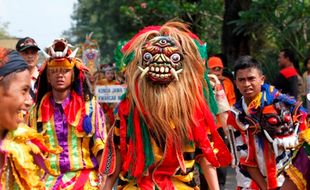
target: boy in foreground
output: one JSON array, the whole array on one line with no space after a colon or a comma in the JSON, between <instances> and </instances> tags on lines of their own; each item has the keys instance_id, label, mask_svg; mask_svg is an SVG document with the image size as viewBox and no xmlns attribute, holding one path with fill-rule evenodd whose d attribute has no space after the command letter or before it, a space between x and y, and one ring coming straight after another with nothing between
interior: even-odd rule
<instances>
[{"instance_id":1,"label":"boy in foreground","mask_svg":"<svg viewBox=\"0 0 310 190\"><path fill-rule=\"evenodd\" d=\"M258 62L250 56L242 56L236 62L234 71L235 73L236 85L242 95L241 100L236 103L232 108L232 112L228 119L228 123L238 130L235 134L236 145L238 152L239 165L236 169L237 175L237 189L276 189L282 186L285 177L281 174L286 165L290 162L292 155L292 149L298 145L298 132L305 129L305 125L304 121L306 114L296 101L280 93L274 87L264 83L265 78Z\"/></svg>"}]
</instances>

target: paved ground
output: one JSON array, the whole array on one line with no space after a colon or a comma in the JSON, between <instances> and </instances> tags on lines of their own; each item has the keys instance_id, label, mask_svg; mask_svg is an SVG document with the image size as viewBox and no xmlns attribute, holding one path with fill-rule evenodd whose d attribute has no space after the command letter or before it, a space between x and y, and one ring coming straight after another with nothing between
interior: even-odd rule
<instances>
[{"instance_id":1,"label":"paved ground","mask_svg":"<svg viewBox=\"0 0 310 190\"><path fill-rule=\"evenodd\" d=\"M235 190L236 188L236 181L235 174L235 170L229 167L227 176L226 181L226 183L225 190Z\"/></svg>"}]
</instances>

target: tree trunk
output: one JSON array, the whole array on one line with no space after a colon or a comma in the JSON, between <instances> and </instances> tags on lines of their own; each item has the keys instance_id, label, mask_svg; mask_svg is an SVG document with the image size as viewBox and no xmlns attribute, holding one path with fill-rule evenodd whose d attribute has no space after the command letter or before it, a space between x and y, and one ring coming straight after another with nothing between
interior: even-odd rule
<instances>
[{"instance_id":1,"label":"tree trunk","mask_svg":"<svg viewBox=\"0 0 310 190\"><path fill-rule=\"evenodd\" d=\"M229 22L239 19L239 12L248 9L251 3L251 0L225 0L225 4L224 19L223 23L222 42L222 52L226 55L228 67L232 67L234 66L234 62L239 56L248 54L250 53L249 36L248 36L243 33L238 34L240 35L235 34L233 31L236 26L235 24L229 24Z\"/></svg>"}]
</instances>

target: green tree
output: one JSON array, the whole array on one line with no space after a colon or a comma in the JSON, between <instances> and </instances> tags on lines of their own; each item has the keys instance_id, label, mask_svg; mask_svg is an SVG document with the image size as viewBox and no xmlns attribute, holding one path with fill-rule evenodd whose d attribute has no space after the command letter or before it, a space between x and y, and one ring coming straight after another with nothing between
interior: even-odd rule
<instances>
[{"instance_id":1,"label":"green tree","mask_svg":"<svg viewBox=\"0 0 310 190\"><path fill-rule=\"evenodd\" d=\"M233 66L233 63L240 55L249 54L250 48L250 37L245 31L247 28L246 29L241 31L235 32L237 26L239 26L235 23L238 22L240 18L239 14L241 11L245 11L248 10L251 2L251 0L245 0L241 1L237 0L225 0L225 8L223 24L222 31L222 51L223 53L226 57L228 66L231 67Z\"/></svg>"},{"instance_id":2,"label":"green tree","mask_svg":"<svg viewBox=\"0 0 310 190\"><path fill-rule=\"evenodd\" d=\"M281 0L252 0L248 9L239 12L239 18L229 23L235 26L233 32L237 35L241 34L248 37L250 41L249 52L264 64L264 70L271 81L274 77L274 73L277 68L277 56L280 49L285 48L289 48L294 50L300 61L303 61L308 54L309 48L309 42L310 32L309 28L310 24L310 1L306 0L293 1Z\"/></svg>"},{"instance_id":3,"label":"green tree","mask_svg":"<svg viewBox=\"0 0 310 190\"><path fill-rule=\"evenodd\" d=\"M121 33L118 31L128 31L128 25L122 25L123 20L122 16L119 11L119 8L122 3L124 3L124 0L115 1L95 0L79 0L77 4L75 4L74 12L72 18L75 22L75 23L70 30L65 32L65 34L69 39L75 43L81 43L85 41L85 36L91 32L94 32L93 38L97 40L100 46L101 54L106 62L111 60L111 53L113 49L114 42L120 38Z\"/></svg>"},{"instance_id":4,"label":"green tree","mask_svg":"<svg viewBox=\"0 0 310 190\"><path fill-rule=\"evenodd\" d=\"M5 22L4 23L0 21L0 38L6 37L9 36L8 31L7 33L7 28L9 23Z\"/></svg>"},{"instance_id":5,"label":"green tree","mask_svg":"<svg viewBox=\"0 0 310 190\"><path fill-rule=\"evenodd\" d=\"M290 48L294 50L301 61L308 55L309 43L309 28L310 0L300 0L296 1L290 0L212 0L172 0L168 1L164 0L122 0L116 1L94 0L78 0L72 18L75 22L71 29L65 33L69 36L74 43L82 43L85 39L85 35L94 31L94 38L98 40L100 46L103 63L111 62L113 57L113 53L118 41L128 40L143 27L151 25L160 25L169 20L174 19L181 19L189 23L192 31L196 34L204 41L208 43L209 54L222 52L228 57L228 66L233 67L234 62L239 55L249 54L253 56L263 63L265 72L271 80L277 67L276 61L278 52L282 48Z\"/></svg>"},{"instance_id":6,"label":"green tree","mask_svg":"<svg viewBox=\"0 0 310 190\"><path fill-rule=\"evenodd\" d=\"M127 40L131 38L136 33L145 26L154 25L160 25L169 20L174 19L180 19L189 23L192 28L193 32L197 34L202 40L208 42L209 51L217 53L220 51L221 44L220 44L223 9L223 1L213 0L170 0L172 1L160 0L155 1L149 0L126 0L113 1L95 0L79 0L75 6L74 13L72 17L75 23L70 30L65 32L65 35L71 39L69 40L75 43L79 43L83 42L86 34L94 31L94 38L98 40L100 47L102 56L105 63L112 61L113 51L116 46L118 41Z\"/></svg>"}]
</instances>

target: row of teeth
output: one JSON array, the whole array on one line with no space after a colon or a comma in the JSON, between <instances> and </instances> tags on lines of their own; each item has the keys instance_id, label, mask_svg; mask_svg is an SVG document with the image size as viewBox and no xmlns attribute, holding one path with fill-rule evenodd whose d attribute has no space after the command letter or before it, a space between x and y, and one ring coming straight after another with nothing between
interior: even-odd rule
<instances>
[{"instance_id":1,"label":"row of teeth","mask_svg":"<svg viewBox=\"0 0 310 190\"><path fill-rule=\"evenodd\" d=\"M167 70L168 71L166 74L159 74L158 72L158 78L161 77L163 78L168 75L169 76L171 74L177 81L179 80L178 75L178 74L182 72L183 69L180 69L177 71L173 68L170 69L170 71L169 73L169 68L162 67L158 68L160 67L151 67L141 68L143 67L138 66L138 68L141 72L140 78L142 79L146 74L147 73L150 71L151 75L154 76L152 73L155 71L152 72L151 70L153 70L151 68L152 68L156 71L156 70L161 71L163 72L161 73L163 73ZM156 78L157 74L155 73L154 73Z\"/></svg>"},{"instance_id":2,"label":"row of teeth","mask_svg":"<svg viewBox=\"0 0 310 190\"><path fill-rule=\"evenodd\" d=\"M162 67L164 66L160 67L152 67L154 66L150 67L150 70L151 72L155 72L159 73L157 72L164 73L169 73L169 70L171 70L167 67Z\"/></svg>"},{"instance_id":3,"label":"row of teeth","mask_svg":"<svg viewBox=\"0 0 310 190\"><path fill-rule=\"evenodd\" d=\"M277 138L273 139L266 130L263 130L264 133L269 142L272 143L274 151L276 158L279 154L278 153L278 145L283 146L284 149L292 147L296 147L298 144L298 137L297 133L299 126L299 124L298 123L295 127L293 134L291 136L287 137L284 139Z\"/></svg>"},{"instance_id":4,"label":"row of teeth","mask_svg":"<svg viewBox=\"0 0 310 190\"><path fill-rule=\"evenodd\" d=\"M154 77L159 78L167 78L171 76L171 74L157 74L153 72L150 72L149 74Z\"/></svg>"},{"instance_id":5,"label":"row of teeth","mask_svg":"<svg viewBox=\"0 0 310 190\"><path fill-rule=\"evenodd\" d=\"M19 115L19 114L23 114L23 115L27 113L28 112L24 110L20 110L16 113Z\"/></svg>"}]
</instances>

